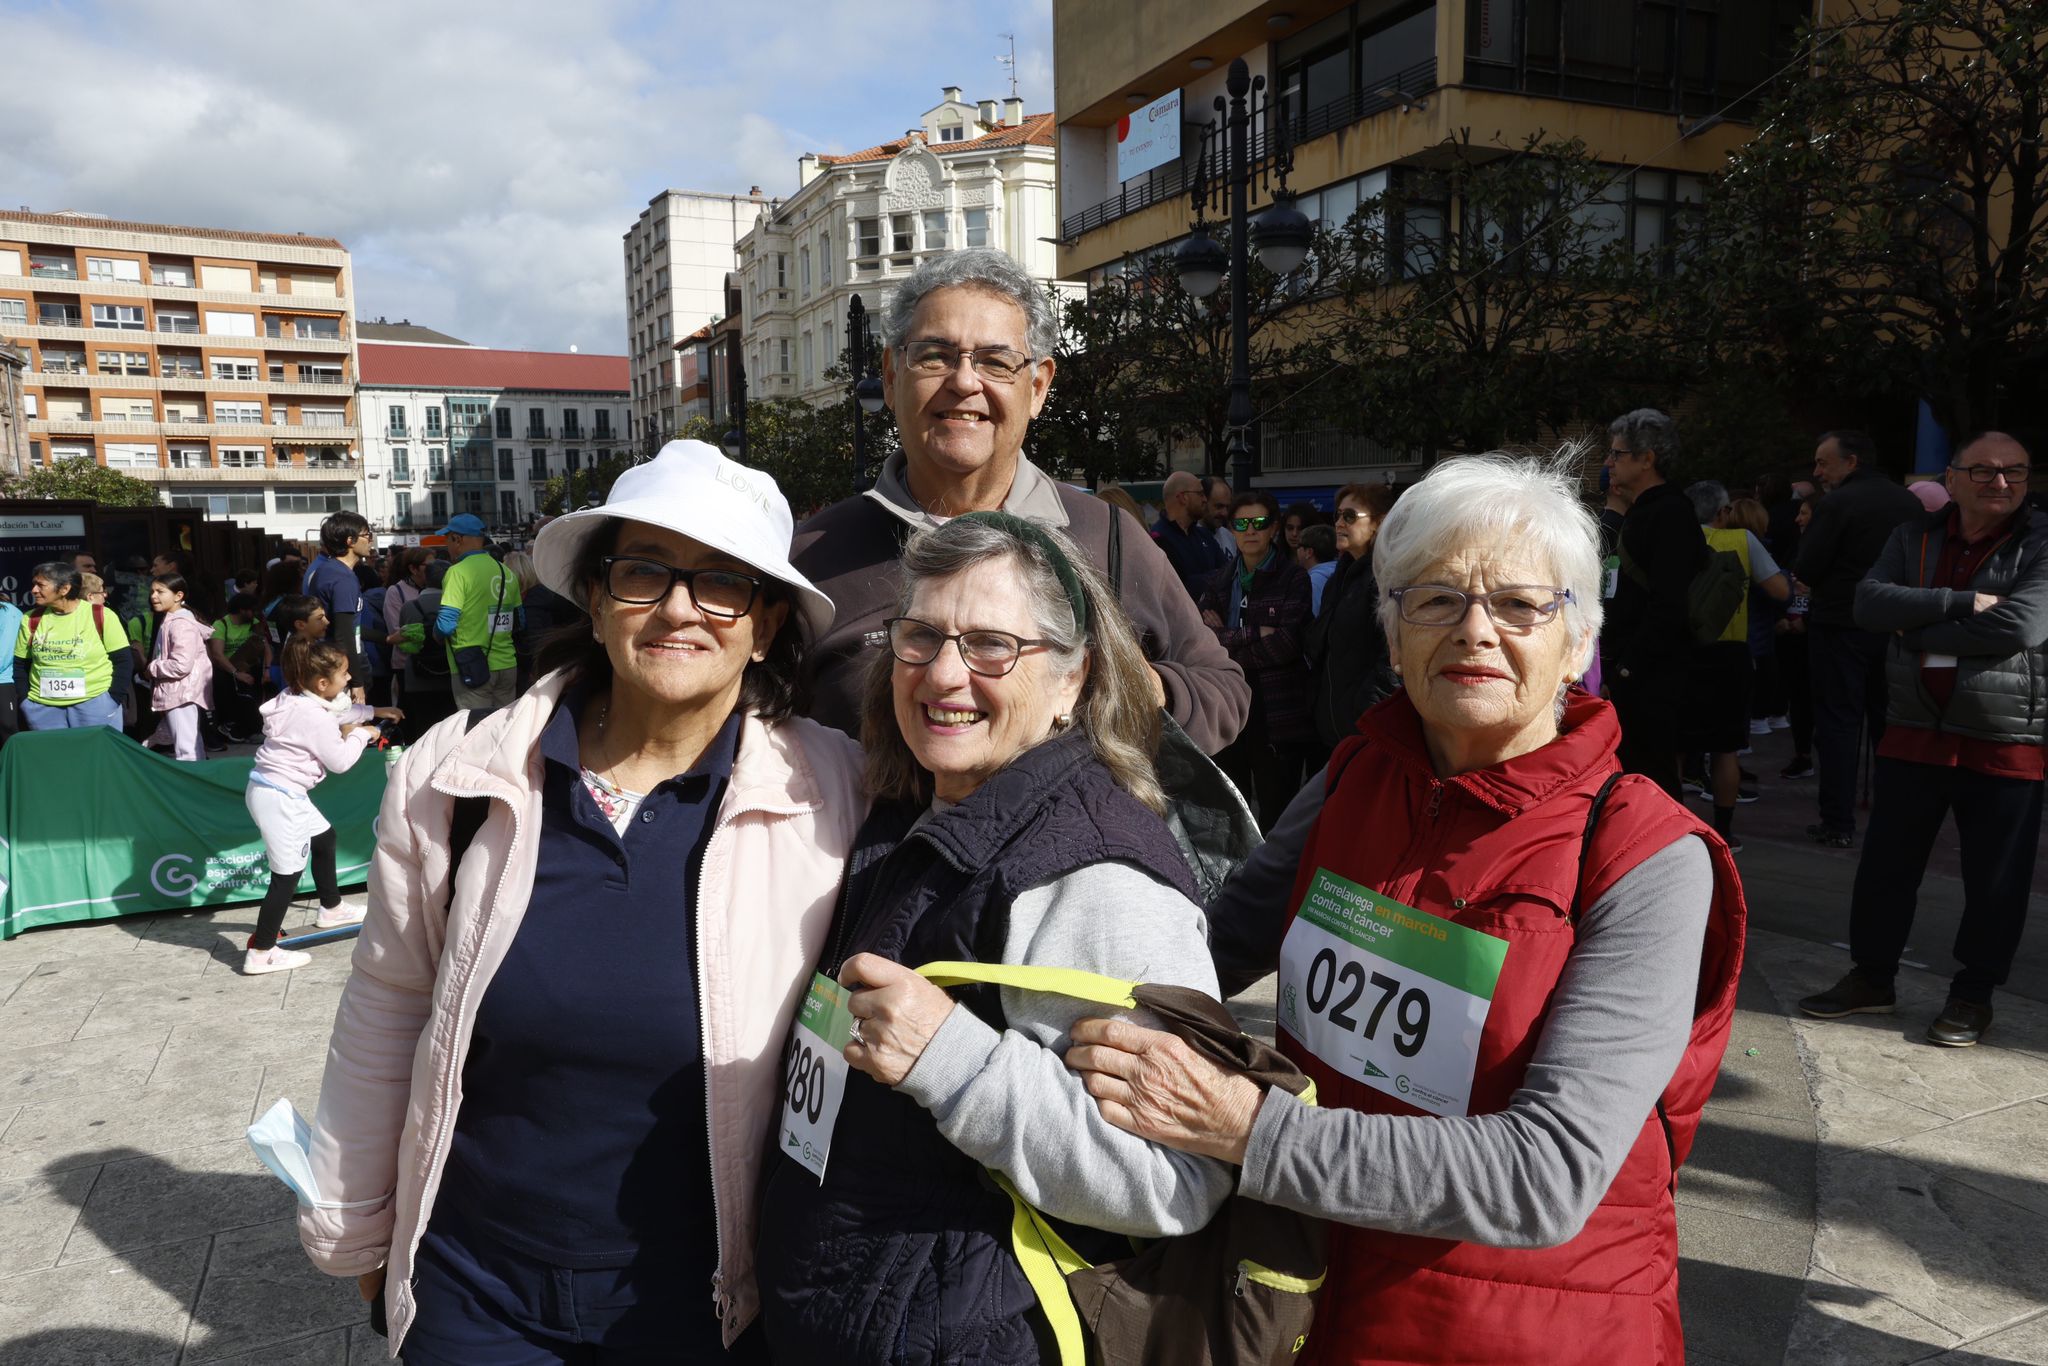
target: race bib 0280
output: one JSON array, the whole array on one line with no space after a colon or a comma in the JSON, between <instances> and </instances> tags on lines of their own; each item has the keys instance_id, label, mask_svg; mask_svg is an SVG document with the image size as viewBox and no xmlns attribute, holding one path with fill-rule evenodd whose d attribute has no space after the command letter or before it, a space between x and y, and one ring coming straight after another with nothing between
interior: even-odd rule
<instances>
[{"instance_id":1,"label":"race bib 0280","mask_svg":"<svg viewBox=\"0 0 2048 1366\"><path fill-rule=\"evenodd\" d=\"M1467 1115L1480 1039L1508 947L1507 941L1411 908L1320 868L1282 946L1277 1022L1330 1068L1437 1116Z\"/></svg>"},{"instance_id":2,"label":"race bib 0280","mask_svg":"<svg viewBox=\"0 0 2048 1366\"><path fill-rule=\"evenodd\" d=\"M849 990L821 973L816 973L793 1027L786 1055L779 1142L782 1153L808 1170L822 1183L838 1113L843 1100L849 1071L843 1052L851 1035L852 1018L846 1006Z\"/></svg>"}]
</instances>

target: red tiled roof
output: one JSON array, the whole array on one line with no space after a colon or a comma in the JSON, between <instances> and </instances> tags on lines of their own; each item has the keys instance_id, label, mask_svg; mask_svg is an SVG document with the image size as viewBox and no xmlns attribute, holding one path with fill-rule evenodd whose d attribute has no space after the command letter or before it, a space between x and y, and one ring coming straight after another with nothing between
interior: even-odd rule
<instances>
[{"instance_id":1,"label":"red tiled roof","mask_svg":"<svg viewBox=\"0 0 2048 1366\"><path fill-rule=\"evenodd\" d=\"M629 360L624 356L496 350L477 347L443 347L419 345L392 345L363 342L358 344L358 367L361 384L426 388L457 388L630 393Z\"/></svg>"},{"instance_id":2,"label":"red tiled roof","mask_svg":"<svg viewBox=\"0 0 2048 1366\"><path fill-rule=\"evenodd\" d=\"M159 224L88 216L38 213L25 211L0 211L0 222L14 222L85 229L152 233L346 251L341 241L326 237Z\"/></svg>"},{"instance_id":3,"label":"red tiled roof","mask_svg":"<svg viewBox=\"0 0 2048 1366\"><path fill-rule=\"evenodd\" d=\"M1051 146L1055 144L1055 114L1027 115L1019 125L1003 128L975 139L951 143L926 142L927 149L939 155L989 151L1005 147L1028 145ZM818 155L820 165L846 164L888 160L898 155L912 143L907 137L874 147L846 154Z\"/></svg>"}]
</instances>

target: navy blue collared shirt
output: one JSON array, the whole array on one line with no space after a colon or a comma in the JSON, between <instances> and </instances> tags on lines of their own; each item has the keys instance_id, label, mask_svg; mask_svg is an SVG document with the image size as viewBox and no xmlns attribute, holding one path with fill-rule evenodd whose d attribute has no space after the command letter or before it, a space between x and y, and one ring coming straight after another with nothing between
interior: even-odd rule
<instances>
[{"instance_id":1,"label":"navy blue collared shirt","mask_svg":"<svg viewBox=\"0 0 2048 1366\"><path fill-rule=\"evenodd\" d=\"M694 768L656 785L618 834L582 782L576 718L590 694L579 689L559 705L540 738L544 783L538 863L531 899L503 963L485 991L463 1072L463 1095L442 1195L461 1224L551 1266L576 1268L632 1266L659 1274L641 1279L695 1296L707 1287L717 1262L694 934L698 872L736 756L740 714L730 717Z\"/></svg>"}]
</instances>

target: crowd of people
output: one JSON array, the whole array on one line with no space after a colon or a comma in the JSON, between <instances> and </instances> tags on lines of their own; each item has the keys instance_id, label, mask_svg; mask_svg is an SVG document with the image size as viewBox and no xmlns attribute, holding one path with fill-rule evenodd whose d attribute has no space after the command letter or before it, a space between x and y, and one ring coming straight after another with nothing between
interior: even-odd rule
<instances>
[{"instance_id":1,"label":"crowd of people","mask_svg":"<svg viewBox=\"0 0 2048 1366\"><path fill-rule=\"evenodd\" d=\"M518 552L495 553L472 518L447 527L453 563L399 550L379 569L360 517L330 517L317 555L236 584L209 636L171 565L154 586L146 635L93 612L73 565L37 572L48 645L17 645L36 707L121 694L130 638L153 642L132 667L179 758L193 754L200 663L212 661L217 723L267 734L249 804L272 847L273 895L333 847L306 794L359 753L377 708L397 708L410 746L390 770L355 966L341 997L309 1158L319 1200L300 1207L301 1242L322 1270L355 1278L393 1352L415 1366L666 1360L1074 1364L1083 1331L1158 1343L1212 1331L1217 1360L1580 1362L1681 1360L1675 1189L1730 1032L1747 919L1732 827L1750 735L1786 727L1821 784L1815 841L1852 845L1861 735L1882 733L1852 921L1856 972L1802 1006L1816 1015L1888 1008L1921 862L1946 811L1962 814L1975 874L1954 998L1929 1037L1973 1043L2016 945L2040 815L2048 522L2024 505L2026 451L1994 435L1959 450L1941 502L1883 478L1867 437L1827 433L1807 486L1680 484L1675 422L1645 409L1613 423L1599 508L1574 457L1451 456L1409 487L1346 485L1329 511L1178 472L1164 482L1156 526L1122 489L1091 496L1035 467L1023 447L1055 376L1056 323L1042 289L1001 251L968 248L921 260L882 310L882 386L902 440L871 490L796 519L773 479L700 442L673 442ZM1210 756L1252 805L1264 838L1211 887L1188 853L1212 816L1169 753ZM1277 1050L1203 1049L1159 993L1218 999L1277 972ZM1244 1250L1254 1210L1315 1228L1316 1266L1287 1269ZM1098 1288L1136 1255L1151 1277Z\"/></svg>"}]
</instances>

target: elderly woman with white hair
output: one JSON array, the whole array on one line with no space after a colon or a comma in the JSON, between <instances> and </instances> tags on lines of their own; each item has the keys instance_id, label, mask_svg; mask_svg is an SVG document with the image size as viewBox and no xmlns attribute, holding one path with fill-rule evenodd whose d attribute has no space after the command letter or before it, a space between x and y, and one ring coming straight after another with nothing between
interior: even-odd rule
<instances>
[{"instance_id":1,"label":"elderly woman with white hair","mask_svg":"<svg viewBox=\"0 0 2048 1366\"><path fill-rule=\"evenodd\" d=\"M1239 1164L1241 1194L1332 1219L1331 1268L1306 1361L1537 1363L1682 1361L1673 1187L1714 1081L1731 1023L1746 911L1726 846L1649 780L1620 774L1613 708L1575 686L1594 649L1601 614L1596 530L1569 465L1490 455L1446 460L1391 509L1373 548L1382 617L1404 689L1372 709L1210 913L1226 989L1278 967L1280 1045L1319 1083L1320 1109L1217 1071L1170 1037L1120 1021L1079 1021L1069 1056L1111 1122L1152 1140Z\"/></svg>"}]
</instances>

